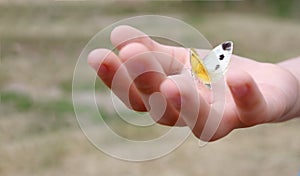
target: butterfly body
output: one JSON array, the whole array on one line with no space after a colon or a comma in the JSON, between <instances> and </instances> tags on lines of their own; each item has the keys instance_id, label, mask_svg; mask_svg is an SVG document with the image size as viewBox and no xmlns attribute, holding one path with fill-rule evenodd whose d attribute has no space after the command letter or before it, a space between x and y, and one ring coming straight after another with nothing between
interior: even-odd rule
<instances>
[{"instance_id":1,"label":"butterfly body","mask_svg":"<svg viewBox=\"0 0 300 176\"><path fill-rule=\"evenodd\" d=\"M192 48L190 50L190 58L191 70L197 79L201 81L201 82L209 87L211 87L211 83L215 82L222 78L226 72L228 68L228 66L230 62L233 49L233 43L229 41L222 43L215 48L205 56L202 60L196 50Z\"/></svg>"}]
</instances>

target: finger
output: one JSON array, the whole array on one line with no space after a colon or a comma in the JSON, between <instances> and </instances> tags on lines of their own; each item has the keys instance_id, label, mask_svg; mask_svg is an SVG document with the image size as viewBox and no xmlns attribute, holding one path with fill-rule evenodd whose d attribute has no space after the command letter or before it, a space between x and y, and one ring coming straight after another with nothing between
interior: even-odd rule
<instances>
[{"instance_id":1,"label":"finger","mask_svg":"<svg viewBox=\"0 0 300 176\"><path fill-rule=\"evenodd\" d=\"M130 75L132 80L134 80L135 85L140 92L144 94L148 94L148 95L153 93L159 91L159 87L161 82L165 79L166 76L161 66L154 57L152 52L149 51L144 45L137 43L131 43L133 44L129 44L122 49L119 54L120 57L128 71L129 75Z\"/></svg>"},{"instance_id":2,"label":"finger","mask_svg":"<svg viewBox=\"0 0 300 176\"><path fill-rule=\"evenodd\" d=\"M167 98L170 102L176 109L179 113L179 119L182 119L189 127L193 132L196 137L200 138L203 129L209 113L210 107L205 100L201 97L196 88L194 84L193 80L186 75L175 75L169 80L164 81L161 86L161 91Z\"/></svg>"},{"instance_id":3,"label":"finger","mask_svg":"<svg viewBox=\"0 0 300 176\"><path fill-rule=\"evenodd\" d=\"M179 119L179 114L177 111L163 94L159 92L155 92L157 93L153 93L149 98L150 109L149 113L154 120L158 123L163 125L172 126L186 126L185 122L181 119Z\"/></svg>"},{"instance_id":4,"label":"finger","mask_svg":"<svg viewBox=\"0 0 300 176\"><path fill-rule=\"evenodd\" d=\"M227 82L237 108L237 112L239 115L239 120L244 124L247 126L252 126L257 124L262 123L265 121L265 117L267 114L267 105L265 100L262 94L257 85L253 79L248 73L244 72L240 71L242 72L229 73L227 77Z\"/></svg>"},{"instance_id":5,"label":"finger","mask_svg":"<svg viewBox=\"0 0 300 176\"><path fill-rule=\"evenodd\" d=\"M111 87L111 83L114 75L117 70L118 70L121 64L121 63L118 58L114 53L109 50L105 49L97 49L90 52L90 53L88 57L88 62L91 67L96 71L98 75L108 87Z\"/></svg>"},{"instance_id":6,"label":"finger","mask_svg":"<svg viewBox=\"0 0 300 176\"><path fill-rule=\"evenodd\" d=\"M151 52L143 45L139 43L131 43L122 48L119 54L123 62L127 69L129 74L134 81L136 87L141 93L143 101L147 109L151 112L149 112L152 117L156 122L164 125L173 126L175 125L178 118L178 112L166 101L164 106L164 102L159 97L151 98L153 93L160 91L160 84L166 77L163 70L161 66L154 57L152 52ZM162 111L163 106L165 108L163 112ZM182 124L176 124L181 126Z\"/></svg>"},{"instance_id":7,"label":"finger","mask_svg":"<svg viewBox=\"0 0 300 176\"><path fill-rule=\"evenodd\" d=\"M171 113L174 114L173 116L167 113L165 116L169 118L165 118L168 123L168 124L172 124L175 126L185 126L187 125L184 120L182 114L180 116L181 104L181 97L180 92L177 87L173 80L169 78L170 79L167 79L161 84L160 89L162 93L166 99L168 103L168 104L176 114L175 113Z\"/></svg>"},{"instance_id":8,"label":"finger","mask_svg":"<svg viewBox=\"0 0 300 176\"><path fill-rule=\"evenodd\" d=\"M142 32L130 26L124 25L123 25L116 27L111 33L111 41L114 46L119 50L123 47L130 43L139 43L143 44L149 48L150 50L154 50L159 44L150 38L149 36Z\"/></svg>"},{"instance_id":9,"label":"finger","mask_svg":"<svg viewBox=\"0 0 300 176\"><path fill-rule=\"evenodd\" d=\"M167 65L169 66L163 67L166 73L170 72L175 74L179 71L177 70L181 70L184 64L188 61L189 57L189 50L185 48L172 46L162 45L153 40L147 35L140 31L134 28L129 26L123 25L124 26L119 26L114 29L111 34L111 41L115 47L116 46L119 50L121 49L125 46L131 43L140 43L147 47L150 51L156 51L154 52L164 53L172 58L172 59L159 60L163 65ZM173 61L175 60L176 62Z\"/></svg>"},{"instance_id":10,"label":"finger","mask_svg":"<svg viewBox=\"0 0 300 176\"><path fill-rule=\"evenodd\" d=\"M105 49L96 49L89 54L88 58L88 62L90 66L94 68L98 75L107 86L112 89L117 96L130 108L139 111L145 111L146 109L140 96L135 86L130 82L132 82L125 68L121 64L120 60L112 51ZM117 81L119 81L118 86L115 86Z\"/></svg>"}]
</instances>

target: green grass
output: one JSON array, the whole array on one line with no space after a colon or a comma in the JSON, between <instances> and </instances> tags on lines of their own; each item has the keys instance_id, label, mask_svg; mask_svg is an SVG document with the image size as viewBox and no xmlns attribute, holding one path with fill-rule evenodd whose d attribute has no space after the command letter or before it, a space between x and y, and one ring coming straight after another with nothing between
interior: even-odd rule
<instances>
[{"instance_id":1,"label":"green grass","mask_svg":"<svg viewBox=\"0 0 300 176\"><path fill-rule=\"evenodd\" d=\"M46 114L49 113L53 113L57 114L62 115L66 113L72 113L74 112L73 108L73 104L72 104L71 100L65 99L59 99L57 100L49 101L41 103L40 103L36 105L38 109Z\"/></svg>"},{"instance_id":2,"label":"green grass","mask_svg":"<svg viewBox=\"0 0 300 176\"><path fill-rule=\"evenodd\" d=\"M15 125L16 129L12 132L9 132L14 140L26 139L30 136L39 136L44 135L50 133L54 131L60 131L75 126L76 122L74 115L73 105L71 99L67 98L56 99L39 101L30 97L30 96L23 93L10 91L3 91L1 98L1 105L3 109L2 113L3 117L0 119L8 121L8 117L15 116L21 116L17 118L21 121ZM23 122L28 125L23 126L18 124Z\"/></svg>"},{"instance_id":3,"label":"green grass","mask_svg":"<svg viewBox=\"0 0 300 176\"><path fill-rule=\"evenodd\" d=\"M15 110L20 112L27 111L39 111L46 114L45 115L46 117L49 113L53 113L56 115L62 116L67 113L72 113L74 112L73 105L71 99L67 99L65 98L50 100L44 101L40 101L34 100L28 95L24 93L9 91L5 91L1 93L1 101L2 105L4 105L8 107L13 111Z\"/></svg>"},{"instance_id":4,"label":"green grass","mask_svg":"<svg viewBox=\"0 0 300 176\"><path fill-rule=\"evenodd\" d=\"M1 95L1 102L2 106L4 104L11 106L17 110L18 111L26 111L30 110L31 107L32 109L33 104L33 100L27 95L23 93L11 92L2 92Z\"/></svg>"}]
</instances>

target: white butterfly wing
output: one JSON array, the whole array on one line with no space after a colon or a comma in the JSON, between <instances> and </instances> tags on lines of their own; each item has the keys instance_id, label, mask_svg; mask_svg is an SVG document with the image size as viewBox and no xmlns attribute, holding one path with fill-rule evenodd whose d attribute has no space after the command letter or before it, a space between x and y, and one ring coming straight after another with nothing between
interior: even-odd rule
<instances>
[{"instance_id":1,"label":"white butterfly wing","mask_svg":"<svg viewBox=\"0 0 300 176\"><path fill-rule=\"evenodd\" d=\"M213 82L217 81L218 80L224 76L225 72L226 72L231 59L231 57L233 50L233 44L231 41L227 41L222 43L213 49L203 60L203 62L209 74L212 81Z\"/></svg>"}]
</instances>

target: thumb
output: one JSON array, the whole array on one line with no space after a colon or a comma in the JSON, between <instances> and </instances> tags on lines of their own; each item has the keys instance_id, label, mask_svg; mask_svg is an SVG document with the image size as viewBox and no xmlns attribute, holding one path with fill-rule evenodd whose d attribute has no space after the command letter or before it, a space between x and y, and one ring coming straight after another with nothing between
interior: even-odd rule
<instances>
[{"instance_id":1,"label":"thumb","mask_svg":"<svg viewBox=\"0 0 300 176\"><path fill-rule=\"evenodd\" d=\"M228 75L227 79L227 83L229 87L235 103L236 105L236 109L239 116L239 120L245 125L247 126L251 126L262 123L265 121L267 113L267 105L265 100L262 94L257 85L253 79L248 73L241 71L240 72L230 73Z\"/></svg>"}]
</instances>

